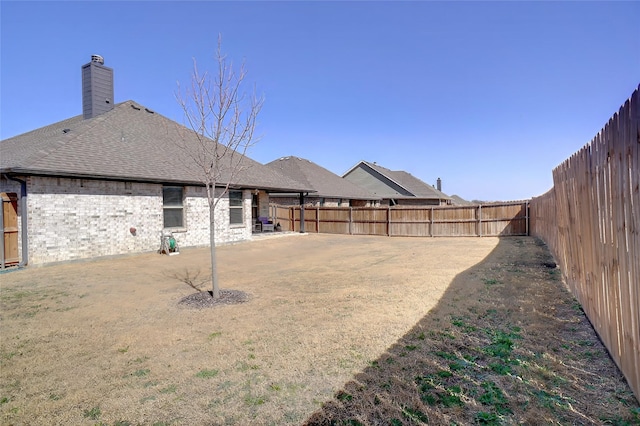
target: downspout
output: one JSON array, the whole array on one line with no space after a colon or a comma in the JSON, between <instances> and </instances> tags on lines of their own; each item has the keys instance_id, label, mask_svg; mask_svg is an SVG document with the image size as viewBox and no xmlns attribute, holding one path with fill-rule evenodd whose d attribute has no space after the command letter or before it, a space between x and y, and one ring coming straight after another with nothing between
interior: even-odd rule
<instances>
[{"instance_id":1,"label":"downspout","mask_svg":"<svg viewBox=\"0 0 640 426\"><path fill-rule=\"evenodd\" d=\"M26 181L7 175L4 175L10 180L20 183L21 187L19 202L19 208L21 220L21 237L22 259L18 266L23 267L27 266L28 262L28 230L27 197L27 185Z\"/></svg>"},{"instance_id":2,"label":"downspout","mask_svg":"<svg viewBox=\"0 0 640 426\"><path fill-rule=\"evenodd\" d=\"M301 191L299 200L300 202L300 233L304 233L305 232L304 219L304 200L305 194Z\"/></svg>"}]
</instances>

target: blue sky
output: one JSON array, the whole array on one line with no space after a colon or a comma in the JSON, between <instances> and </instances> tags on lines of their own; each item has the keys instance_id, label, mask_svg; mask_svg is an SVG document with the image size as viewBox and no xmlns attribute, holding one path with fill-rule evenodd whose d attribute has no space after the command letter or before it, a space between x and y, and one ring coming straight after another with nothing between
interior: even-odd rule
<instances>
[{"instance_id":1,"label":"blue sky","mask_svg":"<svg viewBox=\"0 0 640 426\"><path fill-rule=\"evenodd\" d=\"M432 185L442 177L444 192L468 199L499 200L523 199L542 194L552 187L552 169L592 139L640 83L640 2L88 2L0 2L1 31L0 76L0 139L5 139L82 113L80 68L97 52L115 72L115 102L132 99L180 123L183 116L174 96L178 82L188 83L194 57L200 68L214 69L213 57L219 32L223 36L223 50L237 63L245 60L249 79L266 98L258 129L263 138L248 155L263 164L288 154L306 158L340 175L361 160L374 161L387 168L406 171Z\"/></svg>"}]
</instances>

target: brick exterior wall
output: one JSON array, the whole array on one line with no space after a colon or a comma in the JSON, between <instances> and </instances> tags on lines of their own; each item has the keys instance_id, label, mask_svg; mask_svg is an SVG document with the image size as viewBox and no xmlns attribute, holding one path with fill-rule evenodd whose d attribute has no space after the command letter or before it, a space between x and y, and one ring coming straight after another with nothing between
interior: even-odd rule
<instances>
[{"instance_id":1,"label":"brick exterior wall","mask_svg":"<svg viewBox=\"0 0 640 426\"><path fill-rule=\"evenodd\" d=\"M397 205L399 207L406 206L410 207L423 206L437 206L446 205L446 201L441 201L437 199L408 199L402 198L400 199L396 199Z\"/></svg>"},{"instance_id":2,"label":"brick exterior wall","mask_svg":"<svg viewBox=\"0 0 640 426\"><path fill-rule=\"evenodd\" d=\"M414 207L437 206L444 206L448 205L446 200L430 199L412 199L402 198L400 199L394 199L396 204L391 203L391 199L383 199L379 205L384 207L388 206L397 207Z\"/></svg>"},{"instance_id":3,"label":"brick exterior wall","mask_svg":"<svg viewBox=\"0 0 640 426\"><path fill-rule=\"evenodd\" d=\"M270 199L269 194L261 190L258 194L258 215L261 217L269 217L270 213L269 208Z\"/></svg>"},{"instance_id":4,"label":"brick exterior wall","mask_svg":"<svg viewBox=\"0 0 640 426\"><path fill-rule=\"evenodd\" d=\"M297 206L300 204L299 201L299 196L292 197L280 196L274 197L276 196L271 196L270 201L270 202L278 205L287 206Z\"/></svg>"},{"instance_id":5,"label":"brick exterior wall","mask_svg":"<svg viewBox=\"0 0 640 426\"><path fill-rule=\"evenodd\" d=\"M324 203L322 206L327 207L369 207L379 205L379 203L367 200L356 200L332 198L324 198ZM299 201L299 197L291 197L280 196L276 197L272 197L270 201L275 204L285 206L296 206L300 205ZM321 199L320 197L307 196L305 199L305 206L315 207L317 206L321 206Z\"/></svg>"},{"instance_id":6,"label":"brick exterior wall","mask_svg":"<svg viewBox=\"0 0 640 426\"><path fill-rule=\"evenodd\" d=\"M40 177L27 177L27 197L29 264L35 265L53 262L106 256L155 251L160 247L160 236L163 229L163 200L161 184ZM184 187L184 228L172 231L180 247L209 246L209 212L205 189L198 187ZM251 193L243 190L243 203L244 225L229 226L229 196L221 197L216 208L216 244L220 244L251 239ZM20 193L19 183L3 180L0 183L0 191ZM136 229L135 233L130 232L131 227ZM18 211L19 216L25 212Z\"/></svg>"}]
</instances>

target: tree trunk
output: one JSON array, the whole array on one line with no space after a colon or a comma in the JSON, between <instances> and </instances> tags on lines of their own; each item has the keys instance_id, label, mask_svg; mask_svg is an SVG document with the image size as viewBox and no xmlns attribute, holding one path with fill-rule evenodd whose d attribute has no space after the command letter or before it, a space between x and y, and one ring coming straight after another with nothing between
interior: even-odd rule
<instances>
[{"instance_id":1,"label":"tree trunk","mask_svg":"<svg viewBox=\"0 0 640 426\"><path fill-rule=\"evenodd\" d=\"M220 298L218 282L217 269L216 255L215 236L215 207L214 203L209 203L210 227L210 251L211 269L212 291L212 295L214 299Z\"/></svg>"}]
</instances>

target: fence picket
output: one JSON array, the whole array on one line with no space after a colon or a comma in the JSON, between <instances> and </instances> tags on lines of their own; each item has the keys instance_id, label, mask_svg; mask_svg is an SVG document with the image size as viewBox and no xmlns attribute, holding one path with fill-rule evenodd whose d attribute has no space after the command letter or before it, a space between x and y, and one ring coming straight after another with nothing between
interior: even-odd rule
<instances>
[{"instance_id":1,"label":"fence picket","mask_svg":"<svg viewBox=\"0 0 640 426\"><path fill-rule=\"evenodd\" d=\"M314 224L305 228L307 232L331 233L361 235L416 236L495 236L528 235L528 200L511 202L466 206L437 206L395 207L317 207L312 209L306 208L305 225ZM274 221L281 224L283 231L299 231L300 206L278 206L274 205L275 216Z\"/></svg>"},{"instance_id":2,"label":"fence picket","mask_svg":"<svg viewBox=\"0 0 640 426\"><path fill-rule=\"evenodd\" d=\"M531 234L542 238L549 246L560 266L567 284L580 303L600 337L640 401L640 159L640 85L631 97L605 125L592 141L553 170L554 187L544 195L532 199L530 204L531 216L530 226Z\"/></svg>"}]
</instances>

